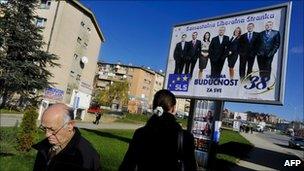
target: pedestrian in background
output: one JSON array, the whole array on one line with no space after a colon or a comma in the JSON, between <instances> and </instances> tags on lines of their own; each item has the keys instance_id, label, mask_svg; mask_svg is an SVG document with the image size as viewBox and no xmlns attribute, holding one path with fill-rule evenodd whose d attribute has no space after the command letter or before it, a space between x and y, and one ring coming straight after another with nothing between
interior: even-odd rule
<instances>
[{"instance_id":1,"label":"pedestrian in background","mask_svg":"<svg viewBox=\"0 0 304 171\"><path fill-rule=\"evenodd\" d=\"M99 124L99 120L100 120L102 115L101 110L95 113L95 115L96 117L94 122L93 123L97 125Z\"/></svg>"}]
</instances>

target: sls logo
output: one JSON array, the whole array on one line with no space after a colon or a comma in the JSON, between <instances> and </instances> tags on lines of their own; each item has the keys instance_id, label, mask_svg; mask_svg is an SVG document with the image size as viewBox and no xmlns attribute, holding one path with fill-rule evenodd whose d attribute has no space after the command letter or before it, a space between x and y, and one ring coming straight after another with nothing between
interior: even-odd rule
<instances>
[{"instance_id":1,"label":"sls logo","mask_svg":"<svg viewBox=\"0 0 304 171\"><path fill-rule=\"evenodd\" d=\"M297 166L301 164L301 160L286 160L284 166Z\"/></svg>"}]
</instances>

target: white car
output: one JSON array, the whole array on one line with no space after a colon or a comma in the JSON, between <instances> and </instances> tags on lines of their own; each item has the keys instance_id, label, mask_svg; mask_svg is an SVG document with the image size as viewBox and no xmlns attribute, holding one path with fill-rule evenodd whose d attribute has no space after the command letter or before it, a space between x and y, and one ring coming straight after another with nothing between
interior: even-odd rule
<instances>
[{"instance_id":1,"label":"white car","mask_svg":"<svg viewBox=\"0 0 304 171\"><path fill-rule=\"evenodd\" d=\"M256 127L257 132L263 132L264 131L264 127L261 125L257 125L257 129Z\"/></svg>"}]
</instances>

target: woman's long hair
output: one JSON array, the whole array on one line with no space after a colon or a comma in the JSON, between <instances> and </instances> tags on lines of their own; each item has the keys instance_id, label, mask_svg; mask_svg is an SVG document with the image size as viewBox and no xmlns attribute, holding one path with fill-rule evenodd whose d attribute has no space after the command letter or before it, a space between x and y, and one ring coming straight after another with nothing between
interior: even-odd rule
<instances>
[{"instance_id":1,"label":"woman's long hair","mask_svg":"<svg viewBox=\"0 0 304 171\"><path fill-rule=\"evenodd\" d=\"M176 105L176 100L175 95L168 90L162 89L164 90L160 90L154 95L153 104L153 109L154 111L157 107L161 107L163 110L163 114L160 116L156 115L158 114L153 114L146 124L146 126L155 128L156 129L162 125L164 123L171 118L167 116L169 116L172 115L168 112Z\"/></svg>"}]
</instances>

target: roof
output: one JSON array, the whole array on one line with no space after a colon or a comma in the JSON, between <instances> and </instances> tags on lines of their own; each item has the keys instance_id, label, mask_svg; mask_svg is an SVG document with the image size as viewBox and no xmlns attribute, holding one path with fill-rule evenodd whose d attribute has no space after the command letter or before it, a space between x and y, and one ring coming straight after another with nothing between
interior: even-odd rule
<instances>
[{"instance_id":1,"label":"roof","mask_svg":"<svg viewBox=\"0 0 304 171\"><path fill-rule=\"evenodd\" d=\"M111 65L119 65L123 67L134 68L141 69L152 74L158 74L164 76L164 74L150 69L146 68L142 66L141 67L139 66L128 65L124 64L114 63L102 62L98 61L98 65L102 64L104 65L108 65L106 64Z\"/></svg>"},{"instance_id":2,"label":"roof","mask_svg":"<svg viewBox=\"0 0 304 171\"><path fill-rule=\"evenodd\" d=\"M102 42L105 42L105 38L102 32L100 26L99 28L98 22L95 16L91 10L86 7L77 0L67 0L67 2L69 2L74 5L80 9L90 17L96 29L98 34L101 39Z\"/></svg>"}]
</instances>

